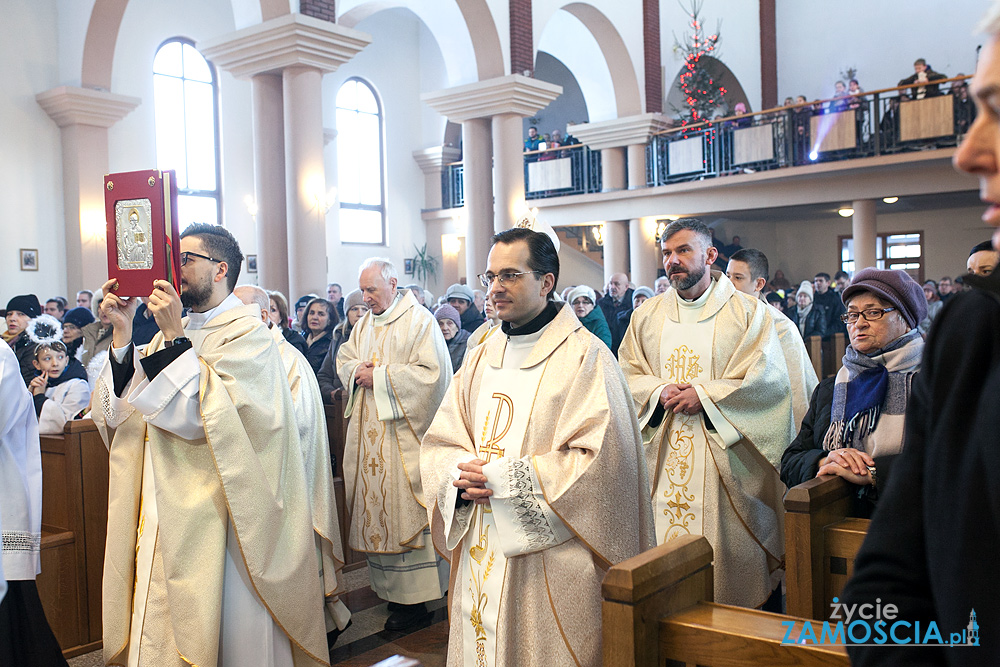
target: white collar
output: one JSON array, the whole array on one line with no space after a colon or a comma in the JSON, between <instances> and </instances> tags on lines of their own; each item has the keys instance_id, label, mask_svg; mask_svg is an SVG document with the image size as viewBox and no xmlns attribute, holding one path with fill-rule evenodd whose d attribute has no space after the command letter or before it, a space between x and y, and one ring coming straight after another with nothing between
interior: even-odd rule
<instances>
[{"instance_id":1,"label":"white collar","mask_svg":"<svg viewBox=\"0 0 1000 667\"><path fill-rule=\"evenodd\" d=\"M216 316L233 308L244 305L241 300L231 292L218 306L205 312L201 313L190 312L188 315L188 322L185 328L191 330L197 330L201 329Z\"/></svg>"}]
</instances>

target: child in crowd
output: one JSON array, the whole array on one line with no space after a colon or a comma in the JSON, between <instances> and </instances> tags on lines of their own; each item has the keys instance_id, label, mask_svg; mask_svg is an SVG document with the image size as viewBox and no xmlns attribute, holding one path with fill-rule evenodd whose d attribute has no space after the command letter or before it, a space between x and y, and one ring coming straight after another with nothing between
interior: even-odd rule
<instances>
[{"instance_id":1,"label":"child in crowd","mask_svg":"<svg viewBox=\"0 0 1000 667\"><path fill-rule=\"evenodd\" d=\"M62 434L66 422L75 418L87 408L90 402L91 393L85 369L79 361L69 355L65 344L60 341L46 341L36 346L33 364L39 375L30 382L28 388L33 396L35 410L39 425L39 434Z\"/></svg>"}]
</instances>

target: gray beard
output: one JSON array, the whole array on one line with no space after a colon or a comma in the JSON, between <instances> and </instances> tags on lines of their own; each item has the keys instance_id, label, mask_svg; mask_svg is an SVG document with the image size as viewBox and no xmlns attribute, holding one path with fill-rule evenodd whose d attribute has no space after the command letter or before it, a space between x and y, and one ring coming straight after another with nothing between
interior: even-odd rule
<instances>
[{"instance_id":1,"label":"gray beard","mask_svg":"<svg viewBox=\"0 0 1000 667\"><path fill-rule=\"evenodd\" d=\"M680 291L689 289L694 286L704 277L707 267L703 266L689 273L686 277L682 278L674 275L668 276L672 287L676 290Z\"/></svg>"}]
</instances>

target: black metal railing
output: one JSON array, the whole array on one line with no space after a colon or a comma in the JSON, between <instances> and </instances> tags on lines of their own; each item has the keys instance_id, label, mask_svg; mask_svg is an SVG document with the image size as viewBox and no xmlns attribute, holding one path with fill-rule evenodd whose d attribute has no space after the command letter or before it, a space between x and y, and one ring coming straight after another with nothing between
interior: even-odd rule
<instances>
[{"instance_id":1,"label":"black metal railing","mask_svg":"<svg viewBox=\"0 0 1000 667\"><path fill-rule=\"evenodd\" d=\"M766 110L761 112L724 118L687 127L674 128L654 135L647 147L647 185L651 186L815 163L953 146L957 145L975 117L975 109L967 93L967 77L957 77L934 83L920 100L915 98L914 86L899 87Z\"/></svg>"},{"instance_id":2,"label":"black metal railing","mask_svg":"<svg viewBox=\"0 0 1000 667\"><path fill-rule=\"evenodd\" d=\"M524 153L525 198L529 200L548 197L600 192L602 187L601 174L601 152L579 144L571 145Z\"/></svg>"},{"instance_id":3,"label":"black metal railing","mask_svg":"<svg viewBox=\"0 0 1000 667\"><path fill-rule=\"evenodd\" d=\"M464 166L462 162L447 164L442 172L442 208L461 208L464 204Z\"/></svg>"}]
</instances>

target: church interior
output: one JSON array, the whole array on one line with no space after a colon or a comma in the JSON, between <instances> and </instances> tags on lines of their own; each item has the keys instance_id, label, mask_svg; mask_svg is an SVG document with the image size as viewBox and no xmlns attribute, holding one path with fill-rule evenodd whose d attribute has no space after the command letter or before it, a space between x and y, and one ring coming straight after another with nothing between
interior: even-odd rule
<instances>
[{"instance_id":1,"label":"church interior","mask_svg":"<svg viewBox=\"0 0 1000 667\"><path fill-rule=\"evenodd\" d=\"M650 285L662 274L658 236L673 219L699 217L720 240L762 250L792 283L863 266L903 269L919 282L964 274L969 249L990 237L973 177L955 170L951 161L965 128L952 101L976 65L981 39L971 31L986 7L980 0L890 2L771 0L628 0L6 0L0 33L0 155L1 297L35 293L40 299L99 289L108 278L104 174L173 168L177 178L180 228L197 221L223 225L236 237L246 258L239 282L282 292L291 302L338 282L346 293L358 288L358 268L368 256L386 257L399 267L401 284L416 283L438 298L455 282L477 287L493 234L534 218L556 229L560 239L561 284L604 289L613 274L626 272L635 286ZM103 664L100 657L101 484L107 485L107 451L93 427L74 423L63 436L42 439L45 479L56 499L42 520L51 545L42 566L60 575L38 585L58 639L73 667ZM712 602L704 541L690 540L665 561L638 561L605 582L605 664L654 664L638 645L666 626L639 628L647 610L681 611L636 581L662 575L694 592L690 604ZM346 603L355 617L331 655L334 665L370 665L400 654L427 666L445 665L448 625L445 600L432 604L426 624L403 634L383 631L387 607L369 588L364 557L346 549ZM830 596L812 550L831 517L845 520L827 544L826 562L856 550L863 533L844 513L845 489L816 487L785 500L801 561L786 581L787 614L815 618ZM671 622L677 661L704 664L697 647L709 640L723 650L767 651L750 616L714 617L701 608ZM893 121L903 80L919 57L946 76L947 109ZM698 64L724 92L713 113L681 125L690 97L682 89L694 32L718 39ZM838 114L836 81L859 80L862 103ZM343 447L343 406L326 406L331 448ZM531 126L554 147L525 147ZM805 664L847 664L843 651L825 661ZM832 586L843 586L848 573L834 573ZM560 144L553 131L577 141ZM691 6L702 23L692 29ZM782 629L758 626L763 636Z\"/></svg>"}]
</instances>

